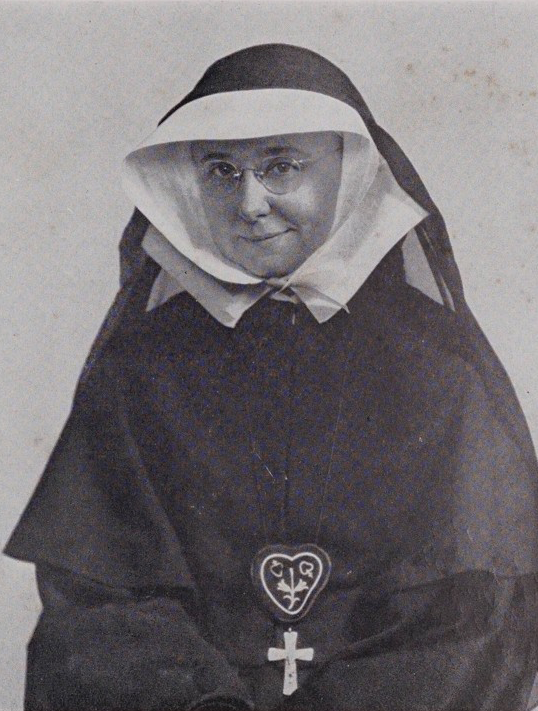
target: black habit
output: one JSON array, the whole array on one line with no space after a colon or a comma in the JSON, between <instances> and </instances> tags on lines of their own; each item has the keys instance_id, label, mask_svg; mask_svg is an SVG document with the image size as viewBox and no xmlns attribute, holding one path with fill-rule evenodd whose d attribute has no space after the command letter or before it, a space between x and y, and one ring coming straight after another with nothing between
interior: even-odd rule
<instances>
[{"instance_id":1,"label":"black habit","mask_svg":"<svg viewBox=\"0 0 538 711\"><path fill-rule=\"evenodd\" d=\"M324 58L293 46L271 45L243 50L213 65L184 103L215 92L254 88L290 87L325 93L346 102L359 111L400 185L430 213L416 231L446 303L437 303L406 283L400 243L387 255L344 310L320 326L303 305L264 298L248 310L234 329L222 326L185 292L147 313L144 306L159 267L138 246L148 223L137 211L124 237L124 284L83 371L70 418L33 497L7 547L8 555L35 562L44 609L28 650L27 711L154 711L215 708L311 711L524 711L538 664L537 527L537 466L527 428L508 379L467 307L443 221L406 157L374 120L350 80ZM274 620L254 594L249 571L252 558L265 543L306 544L317 539L334 563L330 581L307 616L294 625L301 645L316 648L313 662L299 662L299 690L288 698L282 696L282 664L267 660L267 648L281 645L286 624Z\"/></svg>"}]
</instances>

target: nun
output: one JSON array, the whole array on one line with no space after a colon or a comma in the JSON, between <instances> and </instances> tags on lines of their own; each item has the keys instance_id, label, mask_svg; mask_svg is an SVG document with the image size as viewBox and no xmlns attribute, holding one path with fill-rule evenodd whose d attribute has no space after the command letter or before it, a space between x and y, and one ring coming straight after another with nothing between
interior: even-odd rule
<instances>
[{"instance_id":1,"label":"nun","mask_svg":"<svg viewBox=\"0 0 538 711\"><path fill-rule=\"evenodd\" d=\"M121 240L122 285L83 369L70 417L37 488L6 548L7 555L35 563L43 610L28 648L26 711L525 711L538 665L537 465L526 423L505 372L467 306L443 219L405 154L375 120L351 80L328 60L302 47L275 44L250 47L220 59L123 164L124 187L137 208Z\"/></svg>"}]
</instances>

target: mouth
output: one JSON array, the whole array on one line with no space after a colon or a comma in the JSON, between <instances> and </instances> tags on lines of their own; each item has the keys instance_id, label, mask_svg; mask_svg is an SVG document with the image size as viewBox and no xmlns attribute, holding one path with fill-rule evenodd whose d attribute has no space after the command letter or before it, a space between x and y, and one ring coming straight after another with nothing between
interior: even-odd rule
<instances>
[{"instance_id":1,"label":"mouth","mask_svg":"<svg viewBox=\"0 0 538 711\"><path fill-rule=\"evenodd\" d=\"M241 236L241 238L246 240L250 242L263 242L277 238L285 235L292 231L290 227L287 229L282 231L265 234L261 234L249 236Z\"/></svg>"}]
</instances>

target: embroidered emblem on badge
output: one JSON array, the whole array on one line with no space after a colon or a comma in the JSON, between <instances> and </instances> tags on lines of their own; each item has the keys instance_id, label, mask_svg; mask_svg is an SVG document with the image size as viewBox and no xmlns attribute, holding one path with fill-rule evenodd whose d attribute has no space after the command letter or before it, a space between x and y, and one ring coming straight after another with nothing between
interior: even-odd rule
<instances>
[{"instance_id":1,"label":"embroidered emblem on badge","mask_svg":"<svg viewBox=\"0 0 538 711\"><path fill-rule=\"evenodd\" d=\"M263 602L278 620L286 622L300 619L306 615L317 597L327 583L331 569L331 561L329 555L321 548L313 543L299 546L276 545L264 546L256 555L252 564L251 573L254 584L260 595Z\"/></svg>"}]
</instances>

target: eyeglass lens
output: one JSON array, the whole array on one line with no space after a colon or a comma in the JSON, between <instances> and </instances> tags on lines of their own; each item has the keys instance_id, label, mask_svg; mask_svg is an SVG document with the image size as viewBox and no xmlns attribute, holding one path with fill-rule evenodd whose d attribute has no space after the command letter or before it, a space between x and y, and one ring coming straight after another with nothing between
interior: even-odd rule
<instances>
[{"instance_id":1,"label":"eyeglass lens","mask_svg":"<svg viewBox=\"0 0 538 711\"><path fill-rule=\"evenodd\" d=\"M233 192L237 189L243 178L243 173L247 170L253 171L257 179L270 191L276 194L282 194L296 190L300 186L303 176L303 167L298 161L285 157L269 158L262 162L258 168L238 168L233 164L222 161L209 165L206 169L205 178L215 190L222 190L226 192Z\"/></svg>"}]
</instances>

